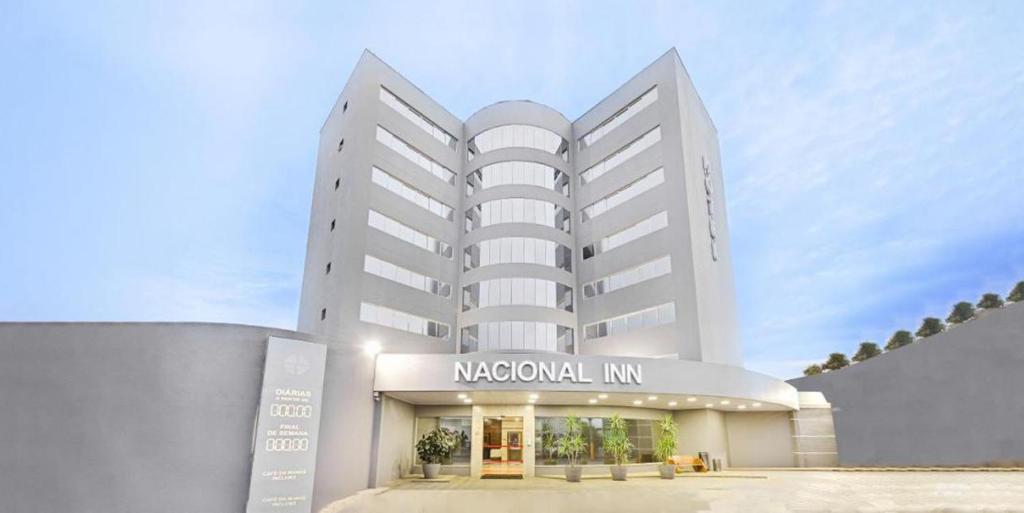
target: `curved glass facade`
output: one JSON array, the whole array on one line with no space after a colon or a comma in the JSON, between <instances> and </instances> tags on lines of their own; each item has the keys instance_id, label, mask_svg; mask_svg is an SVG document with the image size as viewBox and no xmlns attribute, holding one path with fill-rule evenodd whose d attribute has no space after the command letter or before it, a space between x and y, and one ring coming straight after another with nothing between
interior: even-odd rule
<instances>
[{"instance_id":1,"label":"curved glass facade","mask_svg":"<svg viewBox=\"0 0 1024 513\"><path fill-rule=\"evenodd\" d=\"M475 229L496 224L509 223L523 223L543 225L558 229L566 233L570 233L571 216L568 210L558 205L545 201L527 198L506 198L482 203L471 208L466 211L465 229L467 233Z\"/></svg>"},{"instance_id":2,"label":"curved glass facade","mask_svg":"<svg viewBox=\"0 0 1024 513\"><path fill-rule=\"evenodd\" d=\"M550 323L525 321L501 321L499 322L487 322L469 326L462 329L461 338L461 353L482 351L503 352L548 352L573 353L573 328Z\"/></svg>"},{"instance_id":3,"label":"curved glass facade","mask_svg":"<svg viewBox=\"0 0 1024 513\"><path fill-rule=\"evenodd\" d=\"M536 264L559 268L571 272L572 268L572 254L571 249L556 242L542 239L519 237L506 237L486 240L466 247L464 251L464 270L468 270L489 265L513 263Z\"/></svg>"},{"instance_id":4,"label":"curved glass facade","mask_svg":"<svg viewBox=\"0 0 1024 513\"><path fill-rule=\"evenodd\" d=\"M553 281L534 278L520 278L501 278L483 281L463 287L463 311L479 308L498 306L536 306L561 309L569 312L573 312L573 292L571 287Z\"/></svg>"},{"instance_id":5,"label":"curved glass facade","mask_svg":"<svg viewBox=\"0 0 1024 513\"><path fill-rule=\"evenodd\" d=\"M567 174L555 168L535 162L523 161L506 161L485 166L470 173L467 177L466 194L471 195L477 191L503 185L532 185L555 191L569 197L569 184L570 180Z\"/></svg>"},{"instance_id":6,"label":"curved glass facade","mask_svg":"<svg viewBox=\"0 0 1024 513\"><path fill-rule=\"evenodd\" d=\"M567 160L567 141L552 131L531 125L509 124L488 129L469 140L467 144L470 161L476 155L504 148L517 147L537 149L555 155L562 155L563 160Z\"/></svg>"}]
</instances>

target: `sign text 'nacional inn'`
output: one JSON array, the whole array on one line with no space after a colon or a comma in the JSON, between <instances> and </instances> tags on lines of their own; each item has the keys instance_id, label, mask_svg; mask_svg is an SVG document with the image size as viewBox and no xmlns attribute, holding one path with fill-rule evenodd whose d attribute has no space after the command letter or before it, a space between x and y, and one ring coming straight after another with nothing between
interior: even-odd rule
<instances>
[{"instance_id":1,"label":"sign text 'nacional inn'","mask_svg":"<svg viewBox=\"0 0 1024 513\"><path fill-rule=\"evenodd\" d=\"M577 362L538 362L531 360L514 361L506 360L498 360L491 362L481 362L467 361L454 363L454 381L472 383L480 382L567 383L594 383L593 378L585 375L583 363ZM603 384L642 384L642 364L622 363L624 364L603 363Z\"/></svg>"}]
</instances>

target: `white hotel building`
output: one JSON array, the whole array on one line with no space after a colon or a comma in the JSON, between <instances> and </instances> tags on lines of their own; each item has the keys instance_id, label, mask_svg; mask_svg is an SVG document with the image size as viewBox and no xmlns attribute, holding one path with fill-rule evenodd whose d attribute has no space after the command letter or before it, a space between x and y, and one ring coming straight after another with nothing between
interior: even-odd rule
<instances>
[{"instance_id":1,"label":"white hotel building","mask_svg":"<svg viewBox=\"0 0 1024 513\"><path fill-rule=\"evenodd\" d=\"M467 435L445 472L485 477L490 474L561 474L558 458L546 454L539 441L543 430L557 432L570 412L585 417L591 427L588 471L607 473L599 441L603 419L616 412L629 420L637 465L652 464L653 420L671 412L680 426L680 453L706 452L726 466L822 466L836 463L830 409L819 395L803 395L785 382L743 369L737 333L731 251L716 130L675 50L668 52L574 122L547 106L527 101L505 101L485 107L462 121L368 51L362 56L321 131L298 330L327 337L333 349L370 347L379 352L371 378L374 401L369 477L371 485L417 470L413 447L418 435L440 425ZM329 437L334 420L325 403L322 437ZM320 465L333 456L321 440ZM328 356L328 383L335 371Z\"/></svg>"}]
</instances>

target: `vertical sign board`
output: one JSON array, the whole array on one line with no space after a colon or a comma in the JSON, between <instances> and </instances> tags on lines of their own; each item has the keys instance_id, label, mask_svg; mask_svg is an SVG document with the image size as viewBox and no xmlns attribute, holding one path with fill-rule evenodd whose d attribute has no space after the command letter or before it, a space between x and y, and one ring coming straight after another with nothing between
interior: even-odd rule
<instances>
[{"instance_id":1,"label":"vertical sign board","mask_svg":"<svg viewBox=\"0 0 1024 513\"><path fill-rule=\"evenodd\" d=\"M326 346L308 342L270 337L268 343L255 440L247 513L307 513L311 512L319 424L326 356Z\"/></svg>"}]
</instances>

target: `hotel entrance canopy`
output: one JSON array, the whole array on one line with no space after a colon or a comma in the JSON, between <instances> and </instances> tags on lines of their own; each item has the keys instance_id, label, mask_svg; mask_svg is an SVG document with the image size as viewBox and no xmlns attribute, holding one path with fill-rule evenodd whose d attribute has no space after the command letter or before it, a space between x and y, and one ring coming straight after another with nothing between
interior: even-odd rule
<instances>
[{"instance_id":1,"label":"hotel entrance canopy","mask_svg":"<svg viewBox=\"0 0 1024 513\"><path fill-rule=\"evenodd\" d=\"M572 405L599 404L668 409L714 408L733 411L750 407L760 410L799 410L799 393L791 385L772 377L733 366L673 359L665 359L562 355L545 353L514 354L504 353L472 353L468 354L381 354L377 356L373 390L413 404L547 404Z\"/></svg>"}]
</instances>

